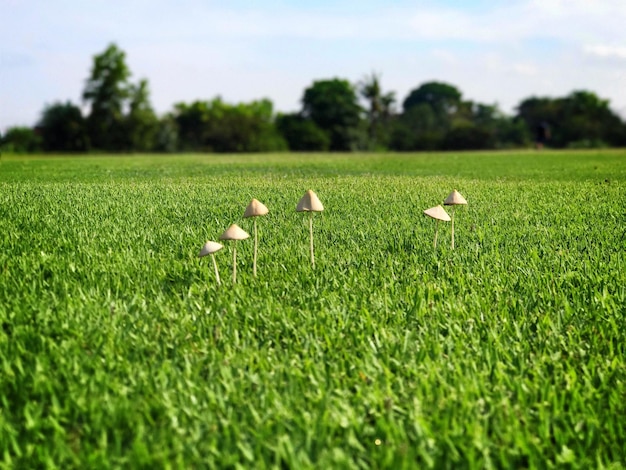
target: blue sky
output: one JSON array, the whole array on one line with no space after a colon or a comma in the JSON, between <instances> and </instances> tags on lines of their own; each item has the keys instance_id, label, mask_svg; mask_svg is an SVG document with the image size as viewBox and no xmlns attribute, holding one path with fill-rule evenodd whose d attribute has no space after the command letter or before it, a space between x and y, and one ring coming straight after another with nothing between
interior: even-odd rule
<instances>
[{"instance_id":1,"label":"blue sky","mask_svg":"<svg viewBox=\"0 0 626 470\"><path fill-rule=\"evenodd\" d=\"M0 0L0 131L12 125L35 125L45 105L68 100L78 104L94 57L114 41L126 53L133 80L148 78L153 106L160 114L170 110L175 102L210 99L218 95L231 103L268 97L279 111L298 111L303 90L315 80L338 77L355 83L371 72L381 73L383 89L396 92L399 105L412 89L431 79L456 84L465 98L498 105L508 113L527 96L561 96L577 89L588 89L611 101L612 107L626 117L626 0L416 0L237 0L231 1L181 0Z\"/></svg>"}]
</instances>

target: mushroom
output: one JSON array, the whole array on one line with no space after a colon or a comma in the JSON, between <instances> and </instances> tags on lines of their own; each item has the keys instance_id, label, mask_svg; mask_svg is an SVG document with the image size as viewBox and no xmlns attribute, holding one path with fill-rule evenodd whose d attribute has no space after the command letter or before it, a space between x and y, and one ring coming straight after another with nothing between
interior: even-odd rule
<instances>
[{"instance_id":1,"label":"mushroom","mask_svg":"<svg viewBox=\"0 0 626 470\"><path fill-rule=\"evenodd\" d=\"M450 221L451 219L450 217L441 205L439 205L434 207L424 210L424 214L436 220L436 227L434 241L434 248L436 251L437 241L438 229L438 225L440 220L445 221Z\"/></svg>"},{"instance_id":2,"label":"mushroom","mask_svg":"<svg viewBox=\"0 0 626 470\"><path fill-rule=\"evenodd\" d=\"M298 212L309 212L310 244L310 249L312 266L315 266L313 237L313 212L320 212L324 210L323 206L317 195L311 190L308 189L297 205L296 210Z\"/></svg>"},{"instance_id":3,"label":"mushroom","mask_svg":"<svg viewBox=\"0 0 626 470\"><path fill-rule=\"evenodd\" d=\"M450 194L444 201L444 205L452 206L451 227L451 247L453 250L455 245L454 228L454 215L455 213L454 206L459 205L467 205L467 201L455 188Z\"/></svg>"},{"instance_id":4,"label":"mushroom","mask_svg":"<svg viewBox=\"0 0 626 470\"><path fill-rule=\"evenodd\" d=\"M203 246L198 255L200 257L204 257L208 255L211 255L215 271L216 278L218 286L221 285L219 273L217 264L215 258L214 253L215 253L223 248L223 245L219 243L211 241L207 241Z\"/></svg>"},{"instance_id":5,"label":"mushroom","mask_svg":"<svg viewBox=\"0 0 626 470\"><path fill-rule=\"evenodd\" d=\"M221 240L231 240L235 242L233 246L233 284L237 283L236 282L236 240L243 240L249 238L249 234L243 230L236 224L232 224L219 238Z\"/></svg>"},{"instance_id":6,"label":"mushroom","mask_svg":"<svg viewBox=\"0 0 626 470\"><path fill-rule=\"evenodd\" d=\"M254 217L254 240L253 263L253 276L256 277L257 269L257 253L258 243L257 226L256 217L266 215L269 211L267 207L262 203L256 199L253 198L249 205L247 206L243 216L245 218Z\"/></svg>"}]
</instances>

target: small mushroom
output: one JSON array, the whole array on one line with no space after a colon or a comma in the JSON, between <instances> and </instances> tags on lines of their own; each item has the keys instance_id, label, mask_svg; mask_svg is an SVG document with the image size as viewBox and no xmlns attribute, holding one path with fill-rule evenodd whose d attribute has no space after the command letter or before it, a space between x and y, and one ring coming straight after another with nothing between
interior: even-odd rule
<instances>
[{"instance_id":1,"label":"small mushroom","mask_svg":"<svg viewBox=\"0 0 626 470\"><path fill-rule=\"evenodd\" d=\"M307 190L303 197L299 201L296 208L296 212L309 212L310 243L310 249L312 266L315 266L313 235L313 212L320 212L324 210L323 206L317 195L311 190Z\"/></svg>"},{"instance_id":2,"label":"small mushroom","mask_svg":"<svg viewBox=\"0 0 626 470\"><path fill-rule=\"evenodd\" d=\"M253 263L253 276L256 277L257 269L257 253L258 243L257 226L256 217L268 214L269 210L265 205L256 199L252 199L248 206L247 206L243 216L245 218L254 217L254 240Z\"/></svg>"},{"instance_id":3,"label":"small mushroom","mask_svg":"<svg viewBox=\"0 0 626 470\"><path fill-rule=\"evenodd\" d=\"M467 201L455 188L450 194L444 201L444 205L452 206L451 227L451 247L453 250L455 246L454 217L455 211L454 206L459 205L467 205Z\"/></svg>"},{"instance_id":4,"label":"small mushroom","mask_svg":"<svg viewBox=\"0 0 626 470\"><path fill-rule=\"evenodd\" d=\"M219 238L221 240L230 240L234 241L233 250L233 284L237 283L236 282L236 242L239 240L243 240L249 238L249 234L243 230L236 224L232 224Z\"/></svg>"},{"instance_id":5,"label":"small mushroom","mask_svg":"<svg viewBox=\"0 0 626 470\"><path fill-rule=\"evenodd\" d=\"M200 257L204 257L210 255L212 259L215 271L216 279L218 285L221 285L219 273L217 264L215 258L214 254L223 248L223 245L219 243L211 241L207 241L203 246L198 255Z\"/></svg>"},{"instance_id":6,"label":"small mushroom","mask_svg":"<svg viewBox=\"0 0 626 470\"><path fill-rule=\"evenodd\" d=\"M439 205L434 207L424 210L424 214L436 220L436 227L434 241L434 249L436 250L437 245L438 227L439 221L450 221L451 219L450 217L441 205Z\"/></svg>"}]
</instances>

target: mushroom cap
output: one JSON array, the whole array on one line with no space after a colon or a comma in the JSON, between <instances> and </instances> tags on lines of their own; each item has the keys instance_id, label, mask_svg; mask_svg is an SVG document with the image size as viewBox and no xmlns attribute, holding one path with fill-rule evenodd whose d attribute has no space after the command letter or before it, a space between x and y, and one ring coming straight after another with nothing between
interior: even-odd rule
<instances>
[{"instance_id":1,"label":"mushroom cap","mask_svg":"<svg viewBox=\"0 0 626 470\"><path fill-rule=\"evenodd\" d=\"M250 235L242 229L236 224L232 224L219 238L221 240L243 240L249 238Z\"/></svg>"},{"instance_id":2,"label":"mushroom cap","mask_svg":"<svg viewBox=\"0 0 626 470\"><path fill-rule=\"evenodd\" d=\"M300 200L297 205L296 211L299 212L309 211L313 211L320 212L324 210L323 206L317 195L311 190L307 190L303 197Z\"/></svg>"},{"instance_id":3,"label":"mushroom cap","mask_svg":"<svg viewBox=\"0 0 626 470\"><path fill-rule=\"evenodd\" d=\"M246 208L243 216L244 218L260 216L266 215L270 210L262 203L256 199L252 199Z\"/></svg>"},{"instance_id":4,"label":"mushroom cap","mask_svg":"<svg viewBox=\"0 0 626 470\"><path fill-rule=\"evenodd\" d=\"M424 214L428 215L428 216L437 220L448 221L452 220L445 210L441 205L440 205L424 210Z\"/></svg>"},{"instance_id":5,"label":"mushroom cap","mask_svg":"<svg viewBox=\"0 0 626 470\"><path fill-rule=\"evenodd\" d=\"M223 245L217 242L209 241L207 241L203 246L198 255L199 257L203 257L208 255L213 254L223 248Z\"/></svg>"},{"instance_id":6,"label":"mushroom cap","mask_svg":"<svg viewBox=\"0 0 626 470\"><path fill-rule=\"evenodd\" d=\"M467 205L467 200L455 189L450 194L444 201L444 205Z\"/></svg>"}]
</instances>

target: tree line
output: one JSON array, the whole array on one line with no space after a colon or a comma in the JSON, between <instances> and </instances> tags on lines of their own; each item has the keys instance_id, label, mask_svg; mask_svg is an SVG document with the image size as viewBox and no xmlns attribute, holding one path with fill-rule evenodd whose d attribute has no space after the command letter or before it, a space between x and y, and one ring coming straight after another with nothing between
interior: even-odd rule
<instances>
[{"instance_id":1,"label":"tree line","mask_svg":"<svg viewBox=\"0 0 626 470\"><path fill-rule=\"evenodd\" d=\"M610 109L609 102L590 91L576 91L559 98L532 97L522 100L513 116L506 115L497 106L464 99L460 90L453 85L435 81L424 83L413 89L400 105L394 92L382 90L380 75L373 73L356 84L339 78L314 81L303 93L301 110L294 113L276 113L270 100L262 99L248 103L230 104L219 98L176 103L171 111L162 116L156 114L150 102L149 84L145 78L133 84L124 51L111 43L102 54L96 55L82 94L82 100L88 110L86 114L73 102L59 102L45 107L35 127L11 127L0 139L0 146L4 152L24 153L47 152L194 152L373 151L467 150L520 148L532 145L539 130L549 129L546 145L556 148L585 148L626 146L626 123Z\"/></svg>"}]
</instances>

